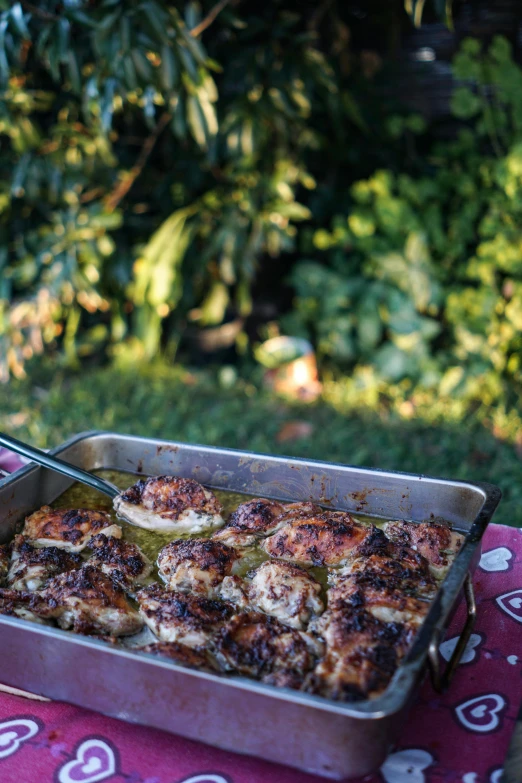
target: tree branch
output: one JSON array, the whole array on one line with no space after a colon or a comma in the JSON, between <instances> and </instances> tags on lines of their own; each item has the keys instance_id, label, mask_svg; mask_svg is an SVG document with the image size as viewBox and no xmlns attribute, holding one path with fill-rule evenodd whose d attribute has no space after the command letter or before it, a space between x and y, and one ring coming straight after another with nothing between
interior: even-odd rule
<instances>
[{"instance_id":1,"label":"tree branch","mask_svg":"<svg viewBox=\"0 0 522 783\"><path fill-rule=\"evenodd\" d=\"M145 140L135 164L130 171L127 176L120 180L112 192L105 201L105 205L109 212L113 212L129 191L137 178L141 173L161 133L173 116L168 112L164 112L158 121L157 125L149 136Z\"/></svg>"},{"instance_id":2,"label":"tree branch","mask_svg":"<svg viewBox=\"0 0 522 783\"><path fill-rule=\"evenodd\" d=\"M190 30L190 34L194 37L198 37L202 32L210 26L218 15L226 6L231 0L220 0L210 11L207 15L198 25Z\"/></svg>"}]
</instances>

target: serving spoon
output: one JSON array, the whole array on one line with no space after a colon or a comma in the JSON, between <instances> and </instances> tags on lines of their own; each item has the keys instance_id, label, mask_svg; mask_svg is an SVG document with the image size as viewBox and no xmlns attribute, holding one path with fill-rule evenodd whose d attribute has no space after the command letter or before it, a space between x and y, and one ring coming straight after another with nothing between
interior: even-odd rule
<instances>
[{"instance_id":1,"label":"serving spoon","mask_svg":"<svg viewBox=\"0 0 522 783\"><path fill-rule=\"evenodd\" d=\"M75 466L47 453L0 432L0 445L4 446L8 449L38 464L55 471L63 474L75 480L85 484L107 495L112 499L121 494L121 490L111 483Z\"/></svg>"},{"instance_id":2,"label":"serving spoon","mask_svg":"<svg viewBox=\"0 0 522 783\"><path fill-rule=\"evenodd\" d=\"M169 490L181 500L188 481L178 477L162 477L150 478L147 482L157 482L157 497L152 499L151 503L143 505L143 498L140 491L136 492L142 482L124 491L119 489L111 483L82 469L76 467L58 458L0 432L0 445L43 466L89 486L107 495L112 499L114 508L117 514L131 524L148 530L175 531L182 533L194 533L215 527L219 527L224 524L219 503L211 492L193 482L201 491L200 503L198 507L191 506L189 492L186 499L187 503L184 509L176 510L176 504L170 505ZM171 486L165 486L169 481ZM129 493L134 496L129 499Z\"/></svg>"}]
</instances>

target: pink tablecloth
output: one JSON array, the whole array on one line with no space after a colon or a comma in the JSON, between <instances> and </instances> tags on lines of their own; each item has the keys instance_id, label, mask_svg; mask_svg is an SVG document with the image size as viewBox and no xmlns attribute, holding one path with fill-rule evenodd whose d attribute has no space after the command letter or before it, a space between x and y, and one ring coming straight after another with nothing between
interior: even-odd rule
<instances>
[{"instance_id":1,"label":"pink tablecloth","mask_svg":"<svg viewBox=\"0 0 522 783\"><path fill-rule=\"evenodd\" d=\"M478 621L449 692L441 697L425 682L395 751L389 757L378 774L365 778L366 783L498 783L522 694L522 531L492 524L484 536L482 558L474 580L478 606ZM258 760L218 750L159 731L142 728L61 703L41 703L1 693L0 698L0 782L5 783L94 783L105 781L125 783L317 783L324 779ZM442 649L443 657L449 658L463 623L464 610L462 606L457 613Z\"/></svg>"}]
</instances>

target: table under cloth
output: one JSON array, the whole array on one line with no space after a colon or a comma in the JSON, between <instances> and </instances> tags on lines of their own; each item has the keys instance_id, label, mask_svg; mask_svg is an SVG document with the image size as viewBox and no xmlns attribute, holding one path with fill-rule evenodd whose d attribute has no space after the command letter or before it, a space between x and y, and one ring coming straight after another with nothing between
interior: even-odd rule
<instances>
[{"instance_id":1,"label":"table under cloth","mask_svg":"<svg viewBox=\"0 0 522 783\"><path fill-rule=\"evenodd\" d=\"M426 678L396 747L378 773L364 778L365 783L498 783L522 696L522 530L491 524L484 535L482 557L474 578L478 610L477 623L448 692L439 696ZM0 783L164 783L319 783L326 779L257 759L219 750L157 730L130 724L63 703L38 701L0 692ZM464 624L465 608L459 606L441 649L442 658L449 659ZM14 470L18 465L13 458L0 455L0 469Z\"/></svg>"}]
</instances>

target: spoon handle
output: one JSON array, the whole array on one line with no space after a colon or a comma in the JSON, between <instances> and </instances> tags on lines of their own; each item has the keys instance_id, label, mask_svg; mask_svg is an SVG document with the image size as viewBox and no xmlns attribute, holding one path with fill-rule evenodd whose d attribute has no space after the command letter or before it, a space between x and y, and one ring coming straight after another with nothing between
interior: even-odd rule
<instances>
[{"instance_id":1,"label":"spoon handle","mask_svg":"<svg viewBox=\"0 0 522 783\"><path fill-rule=\"evenodd\" d=\"M113 498L120 494L120 490L112 484L88 472L74 466L58 458L0 432L0 445L4 446L8 449L25 457L40 465L65 475L73 479L89 486Z\"/></svg>"}]
</instances>

